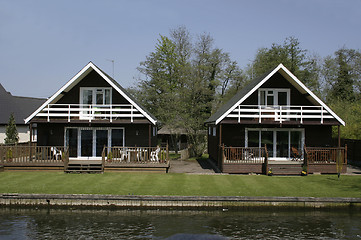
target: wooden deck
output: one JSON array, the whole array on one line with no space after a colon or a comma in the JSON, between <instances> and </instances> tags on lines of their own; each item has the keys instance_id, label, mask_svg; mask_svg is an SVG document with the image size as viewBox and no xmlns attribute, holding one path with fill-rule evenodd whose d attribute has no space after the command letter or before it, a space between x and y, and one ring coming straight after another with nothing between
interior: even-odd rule
<instances>
[{"instance_id":1,"label":"wooden deck","mask_svg":"<svg viewBox=\"0 0 361 240\"><path fill-rule=\"evenodd\" d=\"M304 159L284 160L277 161L269 160L266 146L262 148L240 147L229 147L221 146L220 148L221 168L223 173L244 174L254 173L257 174L268 174L270 170L273 175L300 175L303 170L310 174L315 173L329 174L346 173L347 169L347 147L325 147L321 148L315 147L305 147Z\"/></svg>"},{"instance_id":2,"label":"wooden deck","mask_svg":"<svg viewBox=\"0 0 361 240\"><path fill-rule=\"evenodd\" d=\"M108 148L104 148L102 158L98 160L69 159L68 150L63 147L37 146L0 146L0 171L63 171L69 173L97 173L121 171L158 172L168 172L170 165L167 148L151 148L147 147L143 148L139 147L135 148L130 147Z\"/></svg>"}]
</instances>

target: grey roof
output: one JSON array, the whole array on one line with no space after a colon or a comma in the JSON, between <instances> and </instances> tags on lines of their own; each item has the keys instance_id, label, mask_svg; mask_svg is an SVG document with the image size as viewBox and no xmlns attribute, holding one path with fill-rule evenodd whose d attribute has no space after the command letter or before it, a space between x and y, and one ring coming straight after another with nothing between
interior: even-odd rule
<instances>
[{"instance_id":1,"label":"grey roof","mask_svg":"<svg viewBox=\"0 0 361 240\"><path fill-rule=\"evenodd\" d=\"M218 118L219 118L225 113L232 107L242 98L258 84L269 74L274 70L271 70L265 74L253 80L247 85L233 96L230 100L219 108L217 112L212 115L205 123L215 123Z\"/></svg>"},{"instance_id":2,"label":"grey roof","mask_svg":"<svg viewBox=\"0 0 361 240\"><path fill-rule=\"evenodd\" d=\"M9 92L6 91L4 87L0 83L0 112L1 110L0 119L0 125L4 125L8 124L9 118L12 112L15 119L16 124L25 124L23 120L33 112L46 101L46 99L40 98L14 96Z\"/></svg>"},{"instance_id":3,"label":"grey roof","mask_svg":"<svg viewBox=\"0 0 361 240\"><path fill-rule=\"evenodd\" d=\"M168 135L175 134L182 135L186 135L188 134L186 130L187 129L181 128L174 128L170 127L172 126L167 125L163 126L158 132L158 135Z\"/></svg>"}]
</instances>

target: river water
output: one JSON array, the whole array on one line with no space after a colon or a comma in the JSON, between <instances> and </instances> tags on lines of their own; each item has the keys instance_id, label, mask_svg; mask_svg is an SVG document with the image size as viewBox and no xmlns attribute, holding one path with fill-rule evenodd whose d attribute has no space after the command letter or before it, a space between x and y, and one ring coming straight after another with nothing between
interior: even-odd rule
<instances>
[{"instance_id":1,"label":"river water","mask_svg":"<svg viewBox=\"0 0 361 240\"><path fill-rule=\"evenodd\" d=\"M257 210L217 211L176 211L154 210L123 210L49 209L0 208L0 239L168 239L172 240L187 239L278 239L361 239L361 213L350 210L327 211L291 210L275 210L261 211Z\"/></svg>"}]
</instances>

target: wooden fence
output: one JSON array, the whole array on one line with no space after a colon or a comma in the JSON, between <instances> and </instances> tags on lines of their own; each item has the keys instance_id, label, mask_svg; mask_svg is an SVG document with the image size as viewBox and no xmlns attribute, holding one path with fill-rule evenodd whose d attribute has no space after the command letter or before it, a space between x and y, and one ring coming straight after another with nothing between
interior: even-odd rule
<instances>
[{"instance_id":1,"label":"wooden fence","mask_svg":"<svg viewBox=\"0 0 361 240\"><path fill-rule=\"evenodd\" d=\"M347 158L349 163L352 164L356 165L361 166L361 140L357 139L341 139L341 144L342 146L347 145ZM336 145L337 145L338 139L333 139L333 143Z\"/></svg>"}]
</instances>

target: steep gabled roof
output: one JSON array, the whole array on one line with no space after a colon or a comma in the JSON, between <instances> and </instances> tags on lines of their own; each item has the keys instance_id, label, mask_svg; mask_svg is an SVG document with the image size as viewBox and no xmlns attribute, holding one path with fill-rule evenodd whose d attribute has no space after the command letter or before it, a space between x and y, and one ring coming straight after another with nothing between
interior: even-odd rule
<instances>
[{"instance_id":1,"label":"steep gabled roof","mask_svg":"<svg viewBox=\"0 0 361 240\"><path fill-rule=\"evenodd\" d=\"M93 70L97 72L102 78L122 96L131 104L141 113L153 124L157 124L157 119L143 107L139 103L135 98L131 95L112 78L94 64L90 62L82 69L71 79L53 95L42 105L34 112L27 118L25 119L25 123L27 123L41 111L49 104L56 103L63 95L71 90L75 86Z\"/></svg>"},{"instance_id":2,"label":"steep gabled roof","mask_svg":"<svg viewBox=\"0 0 361 240\"><path fill-rule=\"evenodd\" d=\"M241 90L215 113L205 122L211 124L216 124L216 125L220 122L239 105L243 102L256 91L275 74L278 72L288 81L299 91L303 94L307 95L308 100L315 105L321 106L333 116L341 125L345 126L345 122L338 116L322 101L313 93L294 75L282 64L279 64L276 68L262 76L251 81L246 87Z\"/></svg>"},{"instance_id":3,"label":"steep gabled roof","mask_svg":"<svg viewBox=\"0 0 361 240\"><path fill-rule=\"evenodd\" d=\"M14 96L9 92L6 91L4 87L0 83L0 109L1 113L0 116L0 124L8 124L9 118L12 113L13 113L16 124L24 124L24 119L42 104L46 101L46 99L40 98L22 97L18 96Z\"/></svg>"}]
</instances>

